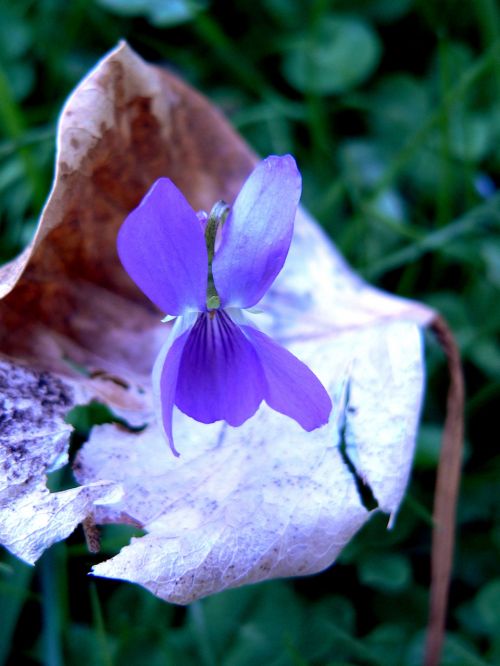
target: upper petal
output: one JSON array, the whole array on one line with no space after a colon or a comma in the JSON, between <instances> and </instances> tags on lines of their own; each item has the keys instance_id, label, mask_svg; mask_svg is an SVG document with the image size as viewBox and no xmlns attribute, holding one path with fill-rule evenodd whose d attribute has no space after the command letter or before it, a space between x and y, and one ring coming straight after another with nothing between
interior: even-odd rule
<instances>
[{"instance_id":1,"label":"upper petal","mask_svg":"<svg viewBox=\"0 0 500 666\"><path fill-rule=\"evenodd\" d=\"M186 414L203 423L211 423L223 419L232 426L239 426L254 414L264 397L266 383L260 362L252 345L239 328L224 311L218 310L208 314L200 314L190 333L185 345L179 370L175 403Z\"/></svg>"},{"instance_id":2,"label":"upper petal","mask_svg":"<svg viewBox=\"0 0 500 666\"><path fill-rule=\"evenodd\" d=\"M128 215L118 234L118 254L123 265L130 276L153 303L164 312L174 316L189 310L203 310L205 306L208 268L207 252L203 232L196 214L178 188L167 177L157 180L139 206Z\"/></svg>"},{"instance_id":3,"label":"upper petal","mask_svg":"<svg viewBox=\"0 0 500 666\"><path fill-rule=\"evenodd\" d=\"M220 246L215 255L212 267L215 285L223 306L246 308L256 304L266 292L280 271L286 258L292 237L294 220L301 192L301 177L293 157L288 155L283 157L271 156L261 162L250 175L237 197L227 220L223 227Z\"/></svg>"},{"instance_id":4,"label":"upper petal","mask_svg":"<svg viewBox=\"0 0 500 666\"><path fill-rule=\"evenodd\" d=\"M242 330L252 343L261 361L267 384L265 400L272 409L290 417L299 423L305 430L310 431L327 423L332 409L332 403L328 393L314 373L302 362L287 350L279 345L259 330L245 325Z\"/></svg>"}]
</instances>

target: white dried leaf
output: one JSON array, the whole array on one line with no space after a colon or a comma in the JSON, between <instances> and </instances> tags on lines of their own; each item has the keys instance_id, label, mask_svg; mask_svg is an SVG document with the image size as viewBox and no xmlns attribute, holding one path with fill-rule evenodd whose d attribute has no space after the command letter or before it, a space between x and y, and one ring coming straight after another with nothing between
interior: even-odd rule
<instances>
[{"instance_id":1,"label":"white dried leaf","mask_svg":"<svg viewBox=\"0 0 500 666\"><path fill-rule=\"evenodd\" d=\"M167 601L184 604L229 587L271 578L314 573L330 565L339 552L370 515L359 497L356 481L343 456L341 447L371 488L383 511L396 512L406 485L412 457L422 389L422 362L420 334L416 324L396 322L316 341L297 342L289 348L309 365L329 389L336 405L328 426L307 434L294 422L262 405L255 416L239 428L200 425L177 410L174 419L176 441L182 454L179 460L172 457L159 430L153 425L140 435L124 434L118 439L115 426L97 426L78 458L78 479L84 483L107 478L124 486L124 500L111 507L101 507L95 515L98 522L119 522L125 515L143 526L148 535L136 539L117 556L93 568L96 575L135 581ZM399 360L393 356L391 348L395 341L401 341ZM375 425L372 430L365 429L370 420ZM376 430L382 420L382 431Z\"/></svg>"},{"instance_id":2,"label":"white dried leaf","mask_svg":"<svg viewBox=\"0 0 500 666\"><path fill-rule=\"evenodd\" d=\"M37 372L4 360L0 361L0 542L12 552L32 565L49 545L68 536L80 522L93 513L94 503L113 502L121 497L121 489L114 483L103 481L56 493L50 493L46 485L47 474L66 465L69 438L72 429L63 419L73 402L72 389L64 380L46 372Z\"/></svg>"}]
</instances>

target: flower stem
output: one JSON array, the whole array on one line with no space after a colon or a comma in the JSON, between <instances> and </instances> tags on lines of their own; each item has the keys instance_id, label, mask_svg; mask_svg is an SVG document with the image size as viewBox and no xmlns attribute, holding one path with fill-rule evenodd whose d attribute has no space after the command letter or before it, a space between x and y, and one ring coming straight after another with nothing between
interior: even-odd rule
<instances>
[{"instance_id":1,"label":"flower stem","mask_svg":"<svg viewBox=\"0 0 500 666\"><path fill-rule=\"evenodd\" d=\"M221 200L214 204L207 221L205 228L205 239L208 256L208 273L207 296L206 302L209 309L217 309L220 305L220 299L215 286L212 271L212 263L215 251L215 245L218 229L223 225L226 220L230 210L229 204Z\"/></svg>"}]
</instances>

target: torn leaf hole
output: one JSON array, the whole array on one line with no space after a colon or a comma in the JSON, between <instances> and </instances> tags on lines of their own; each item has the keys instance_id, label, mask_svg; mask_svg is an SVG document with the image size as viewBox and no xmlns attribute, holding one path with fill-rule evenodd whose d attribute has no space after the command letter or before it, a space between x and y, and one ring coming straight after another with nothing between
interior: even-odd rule
<instances>
[{"instance_id":1,"label":"torn leaf hole","mask_svg":"<svg viewBox=\"0 0 500 666\"><path fill-rule=\"evenodd\" d=\"M345 391L345 402L342 419L339 428L339 449L342 459L352 476L360 498L361 503L366 510L372 511L380 506L370 486L364 480L357 470L355 465L348 452L349 447L346 435L347 419L357 413L357 408L349 405L350 395L350 383L348 380Z\"/></svg>"},{"instance_id":2,"label":"torn leaf hole","mask_svg":"<svg viewBox=\"0 0 500 666\"><path fill-rule=\"evenodd\" d=\"M83 405L78 405L72 408L65 416L65 421L74 427L74 431L71 436L69 451L69 459L72 463L78 451L81 447L88 439L93 426L108 423L113 423L118 424L130 432L141 432L145 428L147 424L139 426L132 426L125 420L118 416L106 405L95 400Z\"/></svg>"}]
</instances>

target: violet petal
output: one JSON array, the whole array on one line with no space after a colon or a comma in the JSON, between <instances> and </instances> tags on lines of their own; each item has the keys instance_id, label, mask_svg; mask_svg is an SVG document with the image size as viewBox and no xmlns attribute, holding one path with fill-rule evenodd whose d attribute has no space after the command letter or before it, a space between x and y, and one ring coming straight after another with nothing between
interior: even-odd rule
<instances>
[{"instance_id":1,"label":"violet petal","mask_svg":"<svg viewBox=\"0 0 500 666\"><path fill-rule=\"evenodd\" d=\"M157 180L139 206L128 215L118 234L118 253L124 267L132 279L158 308L169 315L179 315L189 310L203 310L205 306L208 268L207 252L203 232L196 214L178 188L167 177Z\"/></svg>"},{"instance_id":2,"label":"violet petal","mask_svg":"<svg viewBox=\"0 0 500 666\"><path fill-rule=\"evenodd\" d=\"M191 331L185 346L179 370L175 403L184 413L202 423L211 423L223 419L232 426L239 426L255 413L264 396L266 383L260 362L252 345L226 312L218 310L210 314L200 314Z\"/></svg>"},{"instance_id":3,"label":"violet petal","mask_svg":"<svg viewBox=\"0 0 500 666\"><path fill-rule=\"evenodd\" d=\"M247 308L256 304L266 292L280 271L286 258L292 237L294 220L301 191L301 177L293 157L289 155L283 157L271 156L260 163L248 178L237 197L227 220L222 229L221 243L214 257L212 268L215 285L223 307Z\"/></svg>"},{"instance_id":4,"label":"violet petal","mask_svg":"<svg viewBox=\"0 0 500 666\"><path fill-rule=\"evenodd\" d=\"M267 388L265 400L271 408L294 419L308 432L327 423L332 409L332 402L326 390L313 372L301 361L262 332L250 326L241 326L243 331L253 345L260 359L267 382Z\"/></svg>"}]
</instances>

